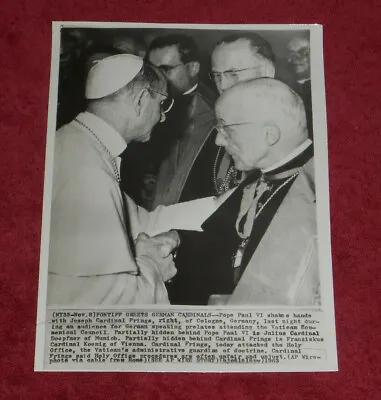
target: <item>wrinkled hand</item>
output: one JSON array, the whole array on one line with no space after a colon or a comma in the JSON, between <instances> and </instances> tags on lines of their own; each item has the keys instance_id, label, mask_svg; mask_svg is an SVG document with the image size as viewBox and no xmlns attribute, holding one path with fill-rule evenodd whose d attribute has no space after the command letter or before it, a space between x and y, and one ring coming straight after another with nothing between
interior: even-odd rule
<instances>
[{"instance_id":1,"label":"wrinkled hand","mask_svg":"<svg viewBox=\"0 0 381 400\"><path fill-rule=\"evenodd\" d=\"M157 251L160 256L164 258L169 256L180 244L180 238L176 230L172 230L167 232L156 235L151 237L144 233L140 233L137 238L136 243L136 254L147 253L147 250L155 252Z\"/></svg>"},{"instance_id":2,"label":"wrinkled hand","mask_svg":"<svg viewBox=\"0 0 381 400\"><path fill-rule=\"evenodd\" d=\"M136 257L148 257L155 262L164 281L170 280L175 275L177 271L174 264L172 252L180 245L180 239L178 233L175 231L170 231L168 232L159 234L153 237L149 237L146 233L141 233L137 236L135 247Z\"/></svg>"}]
</instances>

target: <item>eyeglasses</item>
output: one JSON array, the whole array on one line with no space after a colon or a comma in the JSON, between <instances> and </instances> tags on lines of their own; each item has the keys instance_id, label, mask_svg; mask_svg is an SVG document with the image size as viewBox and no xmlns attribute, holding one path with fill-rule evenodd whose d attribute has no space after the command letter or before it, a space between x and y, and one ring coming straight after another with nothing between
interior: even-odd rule
<instances>
[{"instance_id":1,"label":"eyeglasses","mask_svg":"<svg viewBox=\"0 0 381 400\"><path fill-rule=\"evenodd\" d=\"M229 136L229 129L227 129L234 126L249 125L253 125L256 123L252 122L242 122L240 123L228 124L226 125L219 123L215 125L215 129L216 129L218 133L221 133Z\"/></svg>"},{"instance_id":2,"label":"eyeglasses","mask_svg":"<svg viewBox=\"0 0 381 400\"><path fill-rule=\"evenodd\" d=\"M159 69L164 73L166 74L170 72L176 68L181 67L179 66L183 66L186 64L178 64L173 66L169 65L163 65L156 67Z\"/></svg>"},{"instance_id":3,"label":"eyeglasses","mask_svg":"<svg viewBox=\"0 0 381 400\"><path fill-rule=\"evenodd\" d=\"M294 52L290 52L288 58L289 61L291 61L303 59L309 57L310 53L310 52L309 48L303 48L299 50Z\"/></svg>"},{"instance_id":4,"label":"eyeglasses","mask_svg":"<svg viewBox=\"0 0 381 400\"><path fill-rule=\"evenodd\" d=\"M253 67L241 69L233 69L221 72L215 71L211 71L209 74L209 78L217 82L221 82L222 76L224 76L230 80L233 80L238 78L239 77L239 73L250 70L256 70L262 67L258 66L257 67Z\"/></svg>"},{"instance_id":5,"label":"eyeglasses","mask_svg":"<svg viewBox=\"0 0 381 400\"><path fill-rule=\"evenodd\" d=\"M152 89L153 88L148 88L148 90L152 92L157 93L165 97L160 103L160 109L162 113L167 114L172 108L174 104L174 100L173 98L168 96L168 95L156 90Z\"/></svg>"}]
</instances>

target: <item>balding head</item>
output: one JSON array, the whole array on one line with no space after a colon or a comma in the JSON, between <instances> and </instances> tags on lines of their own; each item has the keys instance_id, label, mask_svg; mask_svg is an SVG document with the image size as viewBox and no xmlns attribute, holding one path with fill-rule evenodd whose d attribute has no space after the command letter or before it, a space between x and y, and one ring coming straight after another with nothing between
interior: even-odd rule
<instances>
[{"instance_id":1,"label":"balding head","mask_svg":"<svg viewBox=\"0 0 381 400\"><path fill-rule=\"evenodd\" d=\"M246 171L258 168L267 168L281 160L307 139L306 117L303 103L301 99L295 92L282 82L269 78L261 78L239 84L227 90L218 100L216 104L216 115L220 126L226 126L220 130L215 143L225 147L227 152L233 157L237 169Z\"/></svg>"}]
</instances>

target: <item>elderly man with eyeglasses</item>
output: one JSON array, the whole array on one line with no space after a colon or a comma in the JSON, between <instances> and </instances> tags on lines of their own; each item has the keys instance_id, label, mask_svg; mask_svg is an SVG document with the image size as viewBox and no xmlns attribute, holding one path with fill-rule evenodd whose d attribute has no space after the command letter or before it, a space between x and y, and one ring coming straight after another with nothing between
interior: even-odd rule
<instances>
[{"instance_id":1,"label":"elderly man with eyeglasses","mask_svg":"<svg viewBox=\"0 0 381 400\"><path fill-rule=\"evenodd\" d=\"M210 77L214 80L218 91L221 95L226 90L240 82L263 77L275 77L275 58L270 45L263 37L253 32L248 32L225 37L217 43L212 53Z\"/></svg>"},{"instance_id":2,"label":"elderly man with eyeglasses","mask_svg":"<svg viewBox=\"0 0 381 400\"><path fill-rule=\"evenodd\" d=\"M198 247L193 254L184 255L180 246L177 256L177 263L186 255L189 263L197 266L200 273L198 291L202 292L209 305L233 305L312 306L319 305L320 301L316 215L316 200L313 175L313 160L312 143L308 136L305 111L302 99L284 83L271 78L261 78L238 84L224 91L216 104L217 132L216 144L223 146L233 160L237 170L246 172L247 176L218 210L203 223ZM192 278L183 274L180 278L186 281Z\"/></svg>"},{"instance_id":3,"label":"elderly man with eyeglasses","mask_svg":"<svg viewBox=\"0 0 381 400\"><path fill-rule=\"evenodd\" d=\"M311 88L310 47L309 33L301 34L296 36L289 42L287 47L288 51L288 62L294 74L295 82L291 85L302 98L305 105L307 116L307 122L309 133L309 137L313 139L312 108Z\"/></svg>"},{"instance_id":4,"label":"elderly man with eyeglasses","mask_svg":"<svg viewBox=\"0 0 381 400\"><path fill-rule=\"evenodd\" d=\"M239 83L258 78L267 77L274 78L275 74L275 57L268 41L258 34L253 32L242 32L240 33L227 36L222 39L215 45L211 59L211 71L209 75L211 79L215 84L219 94ZM219 194L221 194L238 184L242 178L242 174L236 170L230 156L220 147L215 163L214 180L218 189Z\"/></svg>"},{"instance_id":5,"label":"elderly man with eyeglasses","mask_svg":"<svg viewBox=\"0 0 381 400\"><path fill-rule=\"evenodd\" d=\"M179 238L175 230L150 237L145 234L149 218L147 211L141 209L121 191L120 167L121 155L132 141L148 142L154 125L164 120L172 102L168 97L167 86L164 76L152 66L145 63L142 58L132 55L121 54L107 57L97 61L89 72L86 83L87 110L77 115L75 119L58 130L55 137L54 170L52 197L48 269L49 273L47 296L49 305L79 306L169 303L168 296L164 282L172 278L176 271L171 253L179 244Z\"/></svg>"}]
</instances>

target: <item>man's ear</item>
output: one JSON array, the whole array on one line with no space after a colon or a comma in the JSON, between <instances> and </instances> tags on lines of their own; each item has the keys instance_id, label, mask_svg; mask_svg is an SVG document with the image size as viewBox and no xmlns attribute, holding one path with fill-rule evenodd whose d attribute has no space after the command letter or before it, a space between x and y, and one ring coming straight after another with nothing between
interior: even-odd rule
<instances>
[{"instance_id":1,"label":"man's ear","mask_svg":"<svg viewBox=\"0 0 381 400\"><path fill-rule=\"evenodd\" d=\"M281 135L280 129L275 125L266 125L265 127L265 131L267 143L271 146L275 145L279 140Z\"/></svg>"},{"instance_id":2,"label":"man's ear","mask_svg":"<svg viewBox=\"0 0 381 400\"><path fill-rule=\"evenodd\" d=\"M134 98L134 105L135 111L138 116L140 116L145 106L147 97L149 94L147 90L147 89L144 88L140 90Z\"/></svg>"},{"instance_id":3,"label":"man's ear","mask_svg":"<svg viewBox=\"0 0 381 400\"><path fill-rule=\"evenodd\" d=\"M188 64L189 66L189 71L191 76L194 77L198 75L200 71L200 63L196 61L193 61Z\"/></svg>"}]
</instances>

